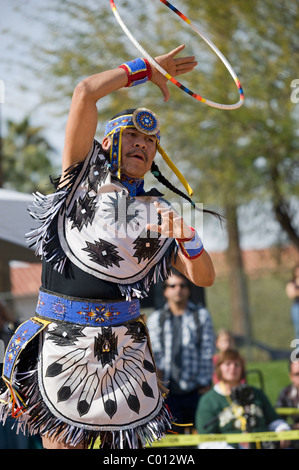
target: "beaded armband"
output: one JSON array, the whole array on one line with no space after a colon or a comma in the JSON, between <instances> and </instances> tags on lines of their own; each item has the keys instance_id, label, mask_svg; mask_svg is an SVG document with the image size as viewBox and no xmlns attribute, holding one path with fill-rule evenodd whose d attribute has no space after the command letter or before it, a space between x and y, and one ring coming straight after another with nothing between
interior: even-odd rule
<instances>
[{"instance_id":1,"label":"beaded armband","mask_svg":"<svg viewBox=\"0 0 299 470\"><path fill-rule=\"evenodd\" d=\"M202 241L199 236L197 232L191 227L191 228L193 232L193 237L189 239L178 239L176 240L181 251L186 258L190 259L194 259L200 256L202 253L204 249Z\"/></svg>"},{"instance_id":2,"label":"beaded armband","mask_svg":"<svg viewBox=\"0 0 299 470\"><path fill-rule=\"evenodd\" d=\"M119 68L123 68L127 74L128 80L126 87L134 86L142 84L146 82L151 79L151 68L149 62L145 59L138 58L131 61L125 63L119 66Z\"/></svg>"}]
</instances>

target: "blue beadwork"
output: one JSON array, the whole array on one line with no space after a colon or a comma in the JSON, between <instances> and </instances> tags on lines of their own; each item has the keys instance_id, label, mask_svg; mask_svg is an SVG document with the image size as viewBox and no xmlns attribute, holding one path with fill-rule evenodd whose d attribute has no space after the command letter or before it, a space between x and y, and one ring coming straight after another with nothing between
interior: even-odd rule
<instances>
[{"instance_id":1,"label":"blue beadwork","mask_svg":"<svg viewBox=\"0 0 299 470\"><path fill-rule=\"evenodd\" d=\"M147 133L154 134L159 130L158 127L158 121L154 114L151 112L147 110L142 109L142 110L137 109L133 114L133 118L132 118L136 128L142 132Z\"/></svg>"},{"instance_id":2,"label":"blue beadwork","mask_svg":"<svg viewBox=\"0 0 299 470\"><path fill-rule=\"evenodd\" d=\"M109 121L106 125L104 135L107 136L113 132L115 133L119 131L121 127L127 128L128 127L135 127L142 132L149 134L155 135L159 142L160 140L159 123L157 118L155 114L151 111L147 109L143 108L139 108L134 111L133 115L131 114L126 114L122 116L119 116Z\"/></svg>"}]
</instances>

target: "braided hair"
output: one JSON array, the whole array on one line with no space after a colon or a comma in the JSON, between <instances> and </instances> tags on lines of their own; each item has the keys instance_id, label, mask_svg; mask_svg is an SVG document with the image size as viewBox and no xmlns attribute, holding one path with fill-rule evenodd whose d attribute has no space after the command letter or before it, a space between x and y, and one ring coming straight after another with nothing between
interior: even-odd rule
<instances>
[{"instance_id":1,"label":"braided hair","mask_svg":"<svg viewBox=\"0 0 299 470\"><path fill-rule=\"evenodd\" d=\"M153 161L152 164L151 168L151 172L156 179L165 186L172 191L177 194L184 198L194 206L195 204L190 197L178 189L164 177L161 173L157 164Z\"/></svg>"},{"instance_id":2,"label":"braided hair","mask_svg":"<svg viewBox=\"0 0 299 470\"><path fill-rule=\"evenodd\" d=\"M151 168L151 172L153 175L158 181L169 189L176 194L177 194L187 200L192 206L195 210L200 210L195 204L193 200L187 195L176 187L162 175L157 164L153 161ZM203 212L211 214L215 216L221 221L223 216L213 211L205 209L203 209Z\"/></svg>"}]
</instances>

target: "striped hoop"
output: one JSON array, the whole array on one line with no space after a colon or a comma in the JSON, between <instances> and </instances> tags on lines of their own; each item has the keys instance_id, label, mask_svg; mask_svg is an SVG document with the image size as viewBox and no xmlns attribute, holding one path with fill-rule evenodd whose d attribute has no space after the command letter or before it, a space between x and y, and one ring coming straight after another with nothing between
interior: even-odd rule
<instances>
[{"instance_id":1,"label":"striped hoop","mask_svg":"<svg viewBox=\"0 0 299 470\"><path fill-rule=\"evenodd\" d=\"M228 61L211 40L206 37L188 18L169 2L166 0L158 0L165 5L178 15L182 19L205 41L221 60L234 80L239 92L239 101L234 104L223 104L214 102L204 98L189 89L164 70L144 49L131 33L123 22L115 6L114 0L110 0L110 5L115 16L120 26L131 41L140 52L150 63L154 67L170 81L182 90L197 100L209 106L225 110L233 110L241 107L244 103L244 93L240 82L232 67Z\"/></svg>"}]
</instances>

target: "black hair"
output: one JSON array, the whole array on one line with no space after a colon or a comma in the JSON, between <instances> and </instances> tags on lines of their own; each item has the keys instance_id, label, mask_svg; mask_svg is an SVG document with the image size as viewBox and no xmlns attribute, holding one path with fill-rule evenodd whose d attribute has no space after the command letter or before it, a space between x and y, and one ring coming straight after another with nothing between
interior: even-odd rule
<instances>
[{"instance_id":1,"label":"black hair","mask_svg":"<svg viewBox=\"0 0 299 470\"><path fill-rule=\"evenodd\" d=\"M192 199L182 191L177 188L169 181L162 175L157 164L153 162L151 167L151 171L153 175L158 181L169 189L176 194L177 194L187 200L191 204L194 209L199 210ZM208 213L215 216L216 216L221 222L223 217L222 215L215 212L207 209L203 209L203 213Z\"/></svg>"},{"instance_id":2,"label":"black hair","mask_svg":"<svg viewBox=\"0 0 299 470\"><path fill-rule=\"evenodd\" d=\"M177 194L187 200L191 204L193 208L199 210L195 205L194 201L187 195L183 192L177 188L164 177L161 173L157 164L153 161L151 168L152 173L159 182L176 194ZM129 108L123 110L119 112L111 118L111 120L124 115L129 114L133 114L137 108ZM217 217L221 223L223 216L211 210L203 209L203 212L211 214Z\"/></svg>"},{"instance_id":3,"label":"black hair","mask_svg":"<svg viewBox=\"0 0 299 470\"><path fill-rule=\"evenodd\" d=\"M180 278L185 281L186 285L187 285L190 292L191 294L191 283L189 279L183 274L179 271L172 267L171 266L169 273L169 277L173 276L179 277ZM168 281L169 278L167 278L163 283L162 287L164 291L166 289Z\"/></svg>"},{"instance_id":4,"label":"black hair","mask_svg":"<svg viewBox=\"0 0 299 470\"><path fill-rule=\"evenodd\" d=\"M129 114L128 115L135 113L133 112L138 108L127 108L129 109L125 109L119 112L113 116L110 120L112 120L116 118L121 116Z\"/></svg>"}]
</instances>

